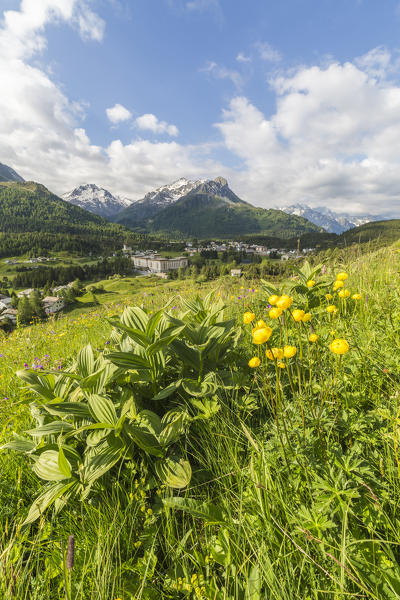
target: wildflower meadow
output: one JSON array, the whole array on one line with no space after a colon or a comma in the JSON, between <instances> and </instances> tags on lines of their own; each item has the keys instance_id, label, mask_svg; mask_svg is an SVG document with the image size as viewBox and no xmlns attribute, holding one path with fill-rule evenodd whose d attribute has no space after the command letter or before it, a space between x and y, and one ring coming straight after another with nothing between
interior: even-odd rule
<instances>
[{"instance_id":1,"label":"wildflower meadow","mask_svg":"<svg viewBox=\"0 0 400 600\"><path fill-rule=\"evenodd\" d=\"M125 600L131 599L300 600L360 598L389 600L400 597L399 426L399 326L400 318L399 251L397 245L362 255L350 252L340 260L303 262L286 280L250 281L223 278L201 287L188 280L177 290L160 286L149 294L143 289L132 297L16 331L0 341L1 454L0 521L0 598L8 599Z\"/></svg>"}]
</instances>

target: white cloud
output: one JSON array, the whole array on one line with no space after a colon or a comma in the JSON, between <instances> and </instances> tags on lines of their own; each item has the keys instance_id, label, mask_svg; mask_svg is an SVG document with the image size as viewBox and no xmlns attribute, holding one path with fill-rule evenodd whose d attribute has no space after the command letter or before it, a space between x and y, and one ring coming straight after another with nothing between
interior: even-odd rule
<instances>
[{"instance_id":1,"label":"white cloud","mask_svg":"<svg viewBox=\"0 0 400 600\"><path fill-rule=\"evenodd\" d=\"M215 62L211 61L204 67L199 70L217 79L227 79L232 82L236 89L241 89L243 85L243 80L242 76L239 72L235 70L229 69L221 65L219 65Z\"/></svg>"},{"instance_id":2,"label":"white cloud","mask_svg":"<svg viewBox=\"0 0 400 600\"><path fill-rule=\"evenodd\" d=\"M46 47L46 40L43 34L45 26L50 23L65 21L78 28L82 38L98 41L102 39L105 25L104 21L89 8L85 1L81 0L21 0L20 11L10 10L4 12L4 22L0 37L0 53L3 58L28 58Z\"/></svg>"},{"instance_id":3,"label":"white cloud","mask_svg":"<svg viewBox=\"0 0 400 600\"><path fill-rule=\"evenodd\" d=\"M400 86L369 75L370 60L362 68L350 62L344 64L332 63L326 68L316 67L302 68L292 75L283 75L270 82L277 96L277 108L274 115L267 117L244 97L235 98L224 112L222 121L216 125L221 132L227 147L243 161L243 168L236 178L237 189L248 200L264 206L286 205L299 201L313 206L324 205L339 210L374 213L400 214L398 199L400 184Z\"/></svg>"},{"instance_id":4,"label":"white cloud","mask_svg":"<svg viewBox=\"0 0 400 600\"><path fill-rule=\"evenodd\" d=\"M282 58L280 52L274 48L267 42L257 42L255 45L261 59L268 62L279 62Z\"/></svg>"},{"instance_id":5,"label":"white cloud","mask_svg":"<svg viewBox=\"0 0 400 600\"><path fill-rule=\"evenodd\" d=\"M241 63L248 63L252 62L252 58L251 57L246 55L242 52L241 52L236 56L236 60Z\"/></svg>"},{"instance_id":6,"label":"white cloud","mask_svg":"<svg viewBox=\"0 0 400 600\"><path fill-rule=\"evenodd\" d=\"M77 17L80 32L83 39L88 40L102 41L104 35L105 25L104 20L100 18L97 14L92 11L86 6L82 6L80 12L78 12Z\"/></svg>"},{"instance_id":7,"label":"white cloud","mask_svg":"<svg viewBox=\"0 0 400 600\"><path fill-rule=\"evenodd\" d=\"M179 132L177 127L164 121L160 121L154 114L148 113L138 117L135 121L135 123L138 128L142 130L148 130L156 134L167 134L171 136L176 137Z\"/></svg>"},{"instance_id":8,"label":"white cloud","mask_svg":"<svg viewBox=\"0 0 400 600\"><path fill-rule=\"evenodd\" d=\"M392 56L388 49L383 46L379 46L371 50L362 56L355 59L355 64L369 74L370 76L379 78L386 77L389 71L393 70L394 65L392 60Z\"/></svg>"},{"instance_id":9,"label":"white cloud","mask_svg":"<svg viewBox=\"0 0 400 600\"><path fill-rule=\"evenodd\" d=\"M122 105L117 103L112 107L106 109L106 113L109 120L114 124L116 124L130 119L132 115L128 109Z\"/></svg>"}]
</instances>

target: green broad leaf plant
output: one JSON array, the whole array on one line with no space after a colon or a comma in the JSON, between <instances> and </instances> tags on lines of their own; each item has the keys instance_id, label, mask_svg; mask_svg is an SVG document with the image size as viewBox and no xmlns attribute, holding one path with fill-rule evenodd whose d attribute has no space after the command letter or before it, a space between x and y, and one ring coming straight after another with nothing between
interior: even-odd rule
<instances>
[{"instance_id":1,"label":"green broad leaf plant","mask_svg":"<svg viewBox=\"0 0 400 600\"><path fill-rule=\"evenodd\" d=\"M17 434L1 448L24 453L31 462L33 471L45 484L31 506L24 522L25 526L31 524L53 505L56 513L72 498L86 499L112 484L123 471L125 464L147 464L147 469L166 486L176 489L184 489L191 482L192 468L184 448L192 421L213 418L218 411L220 390L233 381L233 374L226 367L235 363L233 358L242 329L224 316L225 305L211 293L205 299L182 300L183 310L174 316L168 306L152 314L139 307L127 307L120 317L112 317L112 343L99 353L89 345L82 349L71 364L62 371L20 371L16 374L24 382L34 424L23 436Z\"/></svg>"}]
</instances>

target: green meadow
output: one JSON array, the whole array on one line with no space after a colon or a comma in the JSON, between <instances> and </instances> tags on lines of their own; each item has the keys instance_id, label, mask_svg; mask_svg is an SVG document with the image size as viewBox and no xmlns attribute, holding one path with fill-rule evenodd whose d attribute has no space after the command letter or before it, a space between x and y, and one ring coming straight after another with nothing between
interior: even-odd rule
<instances>
[{"instance_id":1,"label":"green meadow","mask_svg":"<svg viewBox=\"0 0 400 600\"><path fill-rule=\"evenodd\" d=\"M342 258L304 264L283 281L254 281L225 278L204 284L189 279L169 282L153 278L122 278L95 283L104 289L86 293L66 315L19 329L0 339L1 452L0 457L0 598L6 600L91 600L172 599L255 600L400 599L400 432L399 359L400 318L399 245L361 254L355 249L340 253Z\"/></svg>"}]
</instances>

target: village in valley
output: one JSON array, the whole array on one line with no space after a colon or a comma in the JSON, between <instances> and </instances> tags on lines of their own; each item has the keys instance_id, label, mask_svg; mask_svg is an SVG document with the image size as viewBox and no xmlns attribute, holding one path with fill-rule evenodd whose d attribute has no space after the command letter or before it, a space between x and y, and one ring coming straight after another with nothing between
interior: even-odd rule
<instances>
[{"instance_id":1,"label":"village in valley","mask_svg":"<svg viewBox=\"0 0 400 600\"><path fill-rule=\"evenodd\" d=\"M243 241L208 241L202 243L196 240L186 242L181 256L172 256L168 251L161 253L151 249L134 249L125 243L119 253L112 253L110 258L114 258L118 255L131 261L130 276L156 276L163 279L175 279L178 274L183 277L196 274L196 257L207 257L210 261L217 260L222 256L235 257L225 274L234 277L241 277L247 265L267 259L275 262L294 260L313 252L315 248L293 249L284 249L255 244L250 244ZM0 292L0 328L11 329L20 324L29 324L33 318L42 319L58 314L76 301L76 297L85 291L86 282L75 280L62 285L46 286L42 288L31 287L26 289L14 290L9 281L4 281ZM58 262L55 256L38 256L25 259L10 258L3 261L8 268L22 267L23 270L48 268ZM98 260L108 260L102 256L98 256ZM88 256L92 261L96 257ZM7 288L4 283L8 283Z\"/></svg>"}]
</instances>

